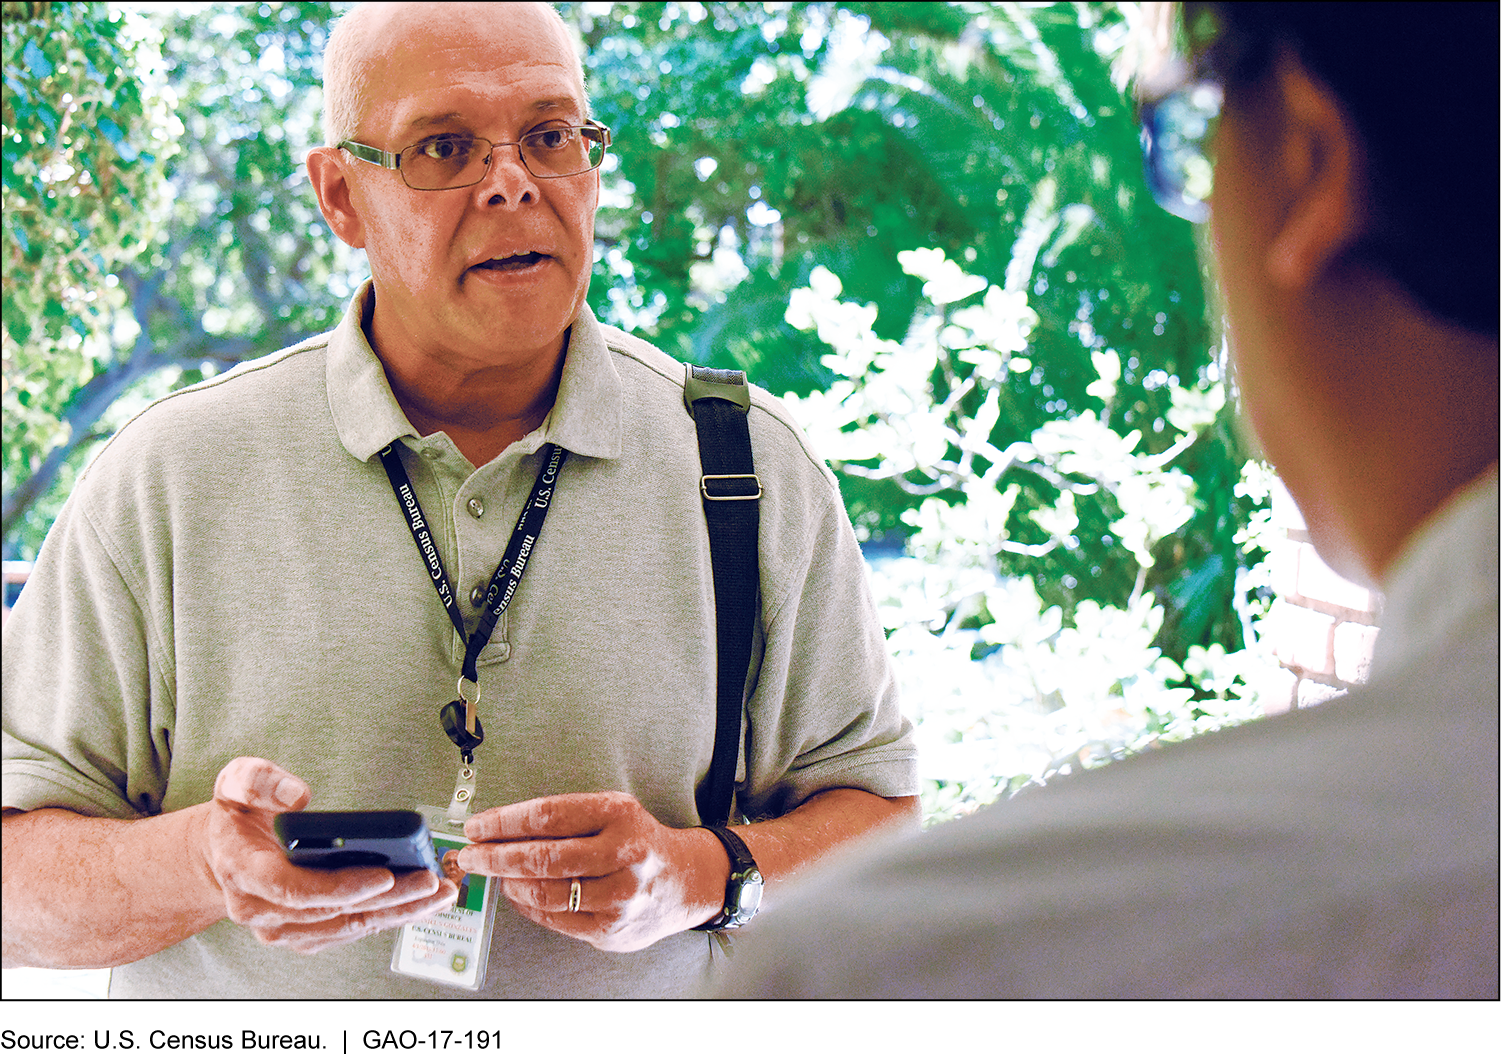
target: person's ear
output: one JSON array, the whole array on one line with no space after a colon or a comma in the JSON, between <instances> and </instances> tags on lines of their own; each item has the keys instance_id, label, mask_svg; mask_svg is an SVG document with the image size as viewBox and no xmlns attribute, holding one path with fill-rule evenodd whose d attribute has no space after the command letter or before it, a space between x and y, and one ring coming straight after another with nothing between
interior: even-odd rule
<instances>
[{"instance_id":1,"label":"person's ear","mask_svg":"<svg viewBox=\"0 0 1501 1057\"><path fill-rule=\"evenodd\" d=\"M337 236L353 248L364 248L365 243L363 223L354 206L345 168L345 159L337 148L324 146L311 149L306 159L306 166L317 197L321 213Z\"/></svg>"},{"instance_id":2,"label":"person's ear","mask_svg":"<svg viewBox=\"0 0 1501 1057\"><path fill-rule=\"evenodd\" d=\"M1333 96L1294 59L1285 55L1279 62L1275 77L1282 110L1280 143L1270 164L1276 165L1287 205L1279 228L1267 250L1266 271L1272 282L1286 289L1304 288L1316 280L1322 271L1359 236L1363 213L1359 150L1353 127Z\"/></svg>"}]
</instances>

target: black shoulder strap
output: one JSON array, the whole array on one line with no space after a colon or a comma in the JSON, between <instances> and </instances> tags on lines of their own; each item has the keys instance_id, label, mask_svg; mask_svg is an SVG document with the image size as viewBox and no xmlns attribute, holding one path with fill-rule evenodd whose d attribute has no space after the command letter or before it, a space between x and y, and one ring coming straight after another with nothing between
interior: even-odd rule
<instances>
[{"instance_id":1,"label":"black shoulder strap","mask_svg":"<svg viewBox=\"0 0 1501 1057\"><path fill-rule=\"evenodd\" d=\"M759 584L758 540L760 483L754 471L748 425L750 395L744 372L711 369L688 365L684 401L696 424L702 469L701 490L711 549L717 625L717 687L716 732L710 773L696 794L698 812L704 825L724 825L729 821L739 749L741 723Z\"/></svg>"}]
</instances>

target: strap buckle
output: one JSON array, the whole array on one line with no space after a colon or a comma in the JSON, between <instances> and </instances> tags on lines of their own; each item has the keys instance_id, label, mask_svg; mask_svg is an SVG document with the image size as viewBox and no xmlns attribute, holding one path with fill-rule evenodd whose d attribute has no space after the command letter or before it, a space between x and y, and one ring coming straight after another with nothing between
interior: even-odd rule
<instances>
[{"instance_id":1,"label":"strap buckle","mask_svg":"<svg viewBox=\"0 0 1501 1057\"><path fill-rule=\"evenodd\" d=\"M701 491L706 501L754 501L762 497L763 491L757 474L727 474L705 475L701 476ZM727 494L711 494L709 487L710 481L747 481L754 482L754 494L731 493Z\"/></svg>"}]
</instances>

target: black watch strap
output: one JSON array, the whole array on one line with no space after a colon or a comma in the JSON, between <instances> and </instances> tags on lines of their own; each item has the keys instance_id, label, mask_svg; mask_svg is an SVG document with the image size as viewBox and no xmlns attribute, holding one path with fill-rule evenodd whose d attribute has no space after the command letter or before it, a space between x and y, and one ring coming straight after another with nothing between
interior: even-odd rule
<instances>
[{"instance_id":1,"label":"black watch strap","mask_svg":"<svg viewBox=\"0 0 1501 1057\"><path fill-rule=\"evenodd\" d=\"M705 923L693 928L697 931L715 931L728 928L737 928L747 923L759 907L763 878L748 847L740 837L725 826L709 825L701 827L716 835L725 848L730 860L730 872L723 905L719 913Z\"/></svg>"}]
</instances>

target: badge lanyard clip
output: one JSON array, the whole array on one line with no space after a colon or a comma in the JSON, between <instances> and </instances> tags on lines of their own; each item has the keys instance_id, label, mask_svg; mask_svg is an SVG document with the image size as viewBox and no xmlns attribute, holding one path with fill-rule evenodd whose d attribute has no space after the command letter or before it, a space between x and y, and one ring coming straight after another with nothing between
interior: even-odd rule
<instances>
[{"instance_id":1,"label":"badge lanyard clip","mask_svg":"<svg viewBox=\"0 0 1501 1057\"><path fill-rule=\"evenodd\" d=\"M471 763L466 763L457 770L454 791L446 813L447 820L461 827L471 812L477 783L477 768Z\"/></svg>"}]
</instances>

